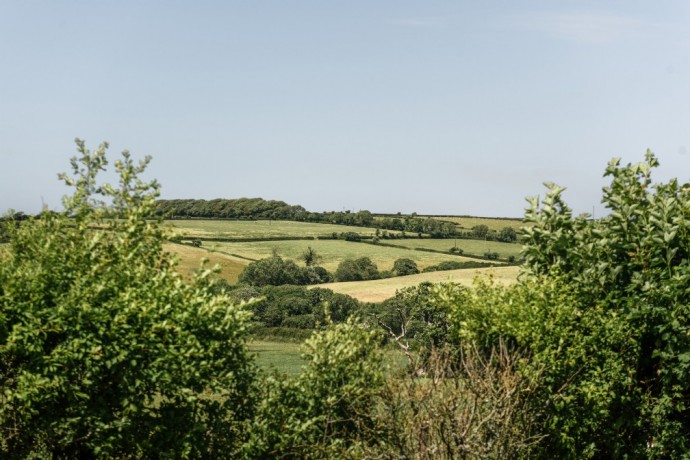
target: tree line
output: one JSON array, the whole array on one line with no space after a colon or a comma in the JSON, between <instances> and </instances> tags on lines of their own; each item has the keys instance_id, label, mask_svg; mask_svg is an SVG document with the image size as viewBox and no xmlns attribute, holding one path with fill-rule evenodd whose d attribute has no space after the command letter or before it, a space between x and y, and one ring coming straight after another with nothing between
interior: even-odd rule
<instances>
[{"instance_id":1,"label":"tree line","mask_svg":"<svg viewBox=\"0 0 690 460\"><path fill-rule=\"evenodd\" d=\"M212 200L190 199L156 200L155 214L173 219L190 218L205 218L255 220L266 219L308 222L367 227L374 227L378 230L375 238L392 238L395 234L387 234L386 230L402 232L403 236L414 236L429 235L434 238L468 238L508 242L516 242L517 234L513 228L507 226L499 231L490 229L485 225L478 225L470 229L459 229L454 223L428 217L420 217L415 213L408 215L377 217L367 210L363 210L356 212L342 211L311 212L298 205L289 205L283 201L267 200L260 198L240 198L238 199L216 199Z\"/></svg>"}]
</instances>

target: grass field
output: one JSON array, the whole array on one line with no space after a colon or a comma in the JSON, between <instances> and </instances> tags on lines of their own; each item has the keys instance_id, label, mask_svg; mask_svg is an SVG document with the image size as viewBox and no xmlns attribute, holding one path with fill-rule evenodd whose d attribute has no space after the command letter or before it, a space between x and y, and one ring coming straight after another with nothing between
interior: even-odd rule
<instances>
[{"instance_id":1,"label":"grass field","mask_svg":"<svg viewBox=\"0 0 690 460\"><path fill-rule=\"evenodd\" d=\"M206 257L209 261L208 266L212 267L217 264L222 269L218 276L233 284L237 282L239 275L249 261L219 253L213 253L201 248L197 248L185 245L177 244L165 244L164 249L169 252L174 254L180 259L177 268L178 272L186 276L191 277L192 273L200 267L201 260Z\"/></svg>"},{"instance_id":2,"label":"grass field","mask_svg":"<svg viewBox=\"0 0 690 460\"><path fill-rule=\"evenodd\" d=\"M489 229L499 231L505 227L510 227L516 230L516 231L525 225L520 219L507 219L493 218L471 217L436 217L435 215L434 219L451 222L455 223L460 229L468 230L477 225L486 225Z\"/></svg>"},{"instance_id":3,"label":"grass field","mask_svg":"<svg viewBox=\"0 0 690 460\"><path fill-rule=\"evenodd\" d=\"M374 236L376 228L359 227L340 225L286 221L270 221L266 220L250 221L218 220L165 220L164 225L171 227L174 233L194 237L239 238L268 238L291 237L313 237L331 235L332 233L351 232L366 236Z\"/></svg>"},{"instance_id":4,"label":"grass field","mask_svg":"<svg viewBox=\"0 0 690 460\"><path fill-rule=\"evenodd\" d=\"M466 255L471 255L482 256L488 251L494 252L498 253L500 258L504 259L512 256L519 257L522 248L522 244L468 239L402 239L389 242L393 244L410 248L423 248L443 251L447 251L456 244L458 248L462 249Z\"/></svg>"},{"instance_id":5,"label":"grass field","mask_svg":"<svg viewBox=\"0 0 690 460\"><path fill-rule=\"evenodd\" d=\"M257 340L249 343L248 346L250 353L255 353L257 365L267 371L275 371L280 374L291 375L299 374L305 361L301 358L301 343L290 342L266 341Z\"/></svg>"},{"instance_id":6,"label":"grass field","mask_svg":"<svg viewBox=\"0 0 690 460\"><path fill-rule=\"evenodd\" d=\"M291 259L301 265L300 255L310 246L323 258L320 265L330 271L335 271L339 263L347 258L369 257L378 266L379 270L390 270L395 260L399 258L409 258L415 261L420 269L448 260L459 261L473 260L461 256L440 254L361 243L351 242L340 240L315 240L311 241L297 240L289 240L285 241L251 242L203 242L203 247L256 260L272 256L271 255L274 248L281 257ZM396 244L404 240L393 240Z\"/></svg>"},{"instance_id":7,"label":"grass field","mask_svg":"<svg viewBox=\"0 0 690 460\"><path fill-rule=\"evenodd\" d=\"M254 353L256 357L256 364L264 370L270 372L274 371L282 375L293 376L300 373L305 363L301 356L301 343L285 341L270 341L256 340L249 342L248 347L250 353ZM383 363L390 371L394 372L404 368L407 362L405 357L396 347L384 348Z\"/></svg>"},{"instance_id":8,"label":"grass field","mask_svg":"<svg viewBox=\"0 0 690 460\"><path fill-rule=\"evenodd\" d=\"M437 283L450 281L462 284L467 286L471 285L475 277L491 277L497 282L505 285L513 283L517 278L520 268L515 266L508 267L498 267L431 272L379 280L335 283L323 284L318 286L351 296L363 302L380 302L395 295L396 291L403 288L417 285L426 281Z\"/></svg>"}]
</instances>

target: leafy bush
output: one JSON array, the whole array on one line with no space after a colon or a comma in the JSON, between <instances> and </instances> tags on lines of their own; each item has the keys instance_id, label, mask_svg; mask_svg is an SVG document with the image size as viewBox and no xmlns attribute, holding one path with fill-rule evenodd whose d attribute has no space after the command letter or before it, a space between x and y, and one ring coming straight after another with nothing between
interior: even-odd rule
<instances>
[{"instance_id":1,"label":"leafy bush","mask_svg":"<svg viewBox=\"0 0 690 460\"><path fill-rule=\"evenodd\" d=\"M690 197L690 184L680 185L675 179L665 184L652 184L651 171L659 163L649 151L643 163L621 167L616 159L605 169L612 182L604 190L603 202L611 214L595 222L584 216L575 218L562 199L563 188L550 184L545 200L532 199L525 219L534 226L525 229L525 259L528 270L517 285L507 289L482 283L470 294L449 290L439 293L439 300L450 307L453 333L457 339L476 343L486 351L503 339L513 348L527 350L530 357L520 371L526 375L540 374L540 383L531 403L545 433L542 455L547 458L684 458L690 450L690 386L690 337L687 324L690 317Z\"/></svg>"},{"instance_id":2,"label":"leafy bush","mask_svg":"<svg viewBox=\"0 0 690 460\"><path fill-rule=\"evenodd\" d=\"M357 458L366 444L376 438L375 398L383 382L383 372L377 334L365 328L355 320L351 319L315 333L305 342L303 355L307 363L305 370L294 379L270 379L264 389L265 393L253 423L251 438L246 445L245 456L249 458L279 458L310 459L333 458Z\"/></svg>"},{"instance_id":3,"label":"leafy bush","mask_svg":"<svg viewBox=\"0 0 690 460\"><path fill-rule=\"evenodd\" d=\"M250 307L254 314L253 319L263 327L314 328L316 324L330 321L342 322L358 309L359 303L354 299L346 295L335 293L331 290L319 288L309 289L299 286L267 286L256 292L237 293L245 296L240 300L261 296L260 300L253 303ZM324 306L328 307L328 319L324 310ZM289 319L293 317L298 317L301 319Z\"/></svg>"},{"instance_id":4,"label":"leafy bush","mask_svg":"<svg viewBox=\"0 0 690 460\"><path fill-rule=\"evenodd\" d=\"M507 242L509 243L517 241L517 232L511 227L505 227L500 230L497 239L502 242Z\"/></svg>"},{"instance_id":5,"label":"leafy bush","mask_svg":"<svg viewBox=\"0 0 690 460\"><path fill-rule=\"evenodd\" d=\"M499 258L499 254L496 252L488 251L484 253L484 258L486 258L488 260L496 260Z\"/></svg>"},{"instance_id":6,"label":"leafy bush","mask_svg":"<svg viewBox=\"0 0 690 460\"><path fill-rule=\"evenodd\" d=\"M75 193L64 200L65 212L44 214L17 227L9 226L10 250L0 254L0 452L4 458L117 458L230 456L241 439L243 422L251 416L254 372L245 348L247 311L233 304L227 296L211 294L208 269L187 285L175 271L171 257L162 250L163 236L156 222L151 220L158 184L139 180L149 159L136 166L126 151L115 166L120 178L120 188L97 184L97 173L106 167L106 143L93 153L77 140L80 157L72 160L73 176L61 175Z\"/></svg>"},{"instance_id":7,"label":"leafy bush","mask_svg":"<svg viewBox=\"0 0 690 460\"><path fill-rule=\"evenodd\" d=\"M359 233L353 232L344 232L340 233L339 238L344 240L347 241L353 242L357 242L361 241L362 237Z\"/></svg>"},{"instance_id":8,"label":"leafy bush","mask_svg":"<svg viewBox=\"0 0 690 460\"><path fill-rule=\"evenodd\" d=\"M461 249L456 246L453 246L447 251L452 254L462 255L464 252L465 251Z\"/></svg>"},{"instance_id":9,"label":"leafy bush","mask_svg":"<svg viewBox=\"0 0 690 460\"><path fill-rule=\"evenodd\" d=\"M260 287L270 285L283 285L287 284L296 285L303 284L302 270L292 260L285 260L276 254L271 257L252 262L246 266L239 276L239 282L254 286Z\"/></svg>"},{"instance_id":10,"label":"leafy bush","mask_svg":"<svg viewBox=\"0 0 690 460\"><path fill-rule=\"evenodd\" d=\"M427 272L440 271L461 269L472 268L479 268L483 267L494 266L494 264L478 261L444 261L439 264L425 267L421 272Z\"/></svg>"},{"instance_id":11,"label":"leafy bush","mask_svg":"<svg viewBox=\"0 0 690 460\"><path fill-rule=\"evenodd\" d=\"M252 262L245 267L239 277L239 282L253 286L261 287L266 286L293 285L305 285L326 283L332 281L333 276L322 267L310 265L305 267L299 267L294 261L282 259L279 255L273 254L271 257Z\"/></svg>"},{"instance_id":12,"label":"leafy bush","mask_svg":"<svg viewBox=\"0 0 690 460\"><path fill-rule=\"evenodd\" d=\"M387 379L379 399L379 422L381 432L376 443L372 443L366 453L366 458L398 459L403 458L428 459L496 459L531 458L542 437L535 431L537 424L529 405L530 392L535 389L535 382L520 374L520 361L524 356L512 354L502 345L486 357L472 346L466 346L458 359L456 349L434 350L424 363L425 379L412 374Z\"/></svg>"},{"instance_id":13,"label":"leafy bush","mask_svg":"<svg viewBox=\"0 0 690 460\"><path fill-rule=\"evenodd\" d=\"M337 281L359 281L377 279L380 277L377 266L367 257L363 257L356 259L344 259L338 266L335 273L335 277Z\"/></svg>"},{"instance_id":14,"label":"leafy bush","mask_svg":"<svg viewBox=\"0 0 690 460\"><path fill-rule=\"evenodd\" d=\"M592 434L584 439L593 445L595 452L610 455L625 454L678 459L690 450L690 386L690 338L687 325L690 314L690 214L690 184L680 185L676 179L664 184L652 184L651 173L659 161L648 151L645 162L621 167L619 160L611 160L604 175L611 177L611 184L604 188L603 202L611 212L607 217L593 222L583 217L572 219L570 210L561 199L562 188L549 184L549 192L541 205L534 198L525 218L535 226L526 230L526 264L534 274L562 278L566 284L575 288L582 304L597 310L602 318L615 318L615 327L620 330L621 341L610 345L607 350L619 350L625 358L619 367L600 370L612 381L620 381L621 385L608 391L613 397L605 412L588 414L587 420L569 420L568 424L588 423L593 426ZM575 389L591 386L591 380L583 376L573 384ZM598 350L586 342L580 345L595 354Z\"/></svg>"},{"instance_id":15,"label":"leafy bush","mask_svg":"<svg viewBox=\"0 0 690 460\"><path fill-rule=\"evenodd\" d=\"M398 276L402 276L415 274L420 273L416 263L411 259L405 258L401 258L394 261L393 272Z\"/></svg>"}]
</instances>

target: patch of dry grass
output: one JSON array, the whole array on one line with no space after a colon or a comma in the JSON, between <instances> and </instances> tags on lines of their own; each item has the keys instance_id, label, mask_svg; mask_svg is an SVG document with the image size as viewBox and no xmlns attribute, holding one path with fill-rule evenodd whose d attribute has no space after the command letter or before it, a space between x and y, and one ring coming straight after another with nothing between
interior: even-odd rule
<instances>
[{"instance_id":1,"label":"patch of dry grass","mask_svg":"<svg viewBox=\"0 0 690 460\"><path fill-rule=\"evenodd\" d=\"M241 272L249 262L240 258L218 253L211 252L206 249L177 244L165 244L163 249L175 255L179 258L179 262L176 268L183 275L189 277L200 268L201 261L204 257L209 260L208 266L220 265L221 272L217 275L230 283L236 283Z\"/></svg>"},{"instance_id":2,"label":"patch of dry grass","mask_svg":"<svg viewBox=\"0 0 690 460\"><path fill-rule=\"evenodd\" d=\"M434 219L456 223L455 224L460 228L464 230L469 230L478 225L486 225L489 229L499 231L505 227L510 227L517 230L526 225L519 219L484 218L482 217L448 217L443 216L439 217L433 217Z\"/></svg>"},{"instance_id":3,"label":"patch of dry grass","mask_svg":"<svg viewBox=\"0 0 690 460\"><path fill-rule=\"evenodd\" d=\"M318 286L351 296L363 302L380 302L394 296L396 291L403 288L417 285L423 282L439 283L444 282L453 282L469 286L476 277L491 277L500 284L507 285L516 282L520 267L515 266L497 267L443 271L424 273L413 275L368 281L344 282L323 284Z\"/></svg>"}]
</instances>

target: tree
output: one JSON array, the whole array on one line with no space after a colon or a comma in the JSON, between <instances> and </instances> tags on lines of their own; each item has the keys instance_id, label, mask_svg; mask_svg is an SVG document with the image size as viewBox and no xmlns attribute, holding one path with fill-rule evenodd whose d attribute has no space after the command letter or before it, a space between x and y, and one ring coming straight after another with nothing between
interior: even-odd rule
<instances>
[{"instance_id":1,"label":"tree","mask_svg":"<svg viewBox=\"0 0 690 460\"><path fill-rule=\"evenodd\" d=\"M57 213L46 212L17 226L8 226L9 249L0 253L0 453L6 458L57 458L228 457L241 440L243 423L251 415L254 372L245 348L248 312L225 296L210 293L210 270L205 270L188 285L174 270L174 259L162 249L163 235L156 220L151 220L159 187L155 181L148 183L139 179L150 159L135 164L126 150L115 165L120 181L119 187L98 183L98 173L106 168L106 143L92 153L77 139L79 157L72 159L72 174L60 176L75 192L64 200L65 211Z\"/></svg>"},{"instance_id":2,"label":"tree","mask_svg":"<svg viewBox=\"0 0 690 460\"><path fill-rule=\"evenodd\" d=\"M363 257L356 259L344 259L338 266L335 273L335 277L337 281L358 281L376 279L380 277L377 266L367 257Z\"/></svg>"},{"instance_id":3,"label":"tree","mask_svg":"<svg viewBox=\"0 0 690 460\"><path fill-rule=\"evenodd\" d=\"M310 267L318 264L322 259L322 258L311 246L307 246L309 247L302 253L301 257L307 267Z\"/></svg>"},{"instance_id":4,"label":"tree","mask_svg":"<svg viewBox=\"0 0 690 460\"><path fill-rule=\"evenodd\" d=\"M271 257L253 262L247 265L239 276L239 282L248 284L254 286L281 285L288 284L297 285L304 284L302 281L302 271L292 260L285 260L274 253Z\"/></svg>"},{"instance_id":5,"label":"tree","mask_svg":"<svg viewBox=\"0 0 690 460\"><path fill-rule=\"evenodd\" d=\"M511 227L505 227L500 230L498 237L498 240L504 242L513 242L517 241L517 232Z\"/></svg>"},{"instance_id":6,"label":"tree","mask_svg":"<svg viewBox=\"0 0 690 460\"><path fill-rule=\"evenodd\" d=\"M472 228L472 236L477 239L485 239L489 233L489 229L487 225L481 224L473 227Z\"/></svg>"},{"instance_id":7,"label":"tree","mask_svg":"<svg viewBox=\"0 0 690 460\"><path fill-rule=\"evenodd\" d=\"M416 274L420 272L418 268L416 262L411 259L407 258L401 258L394 261L393 272L398 276L402 276Z\"/></svg>"}]
</instances>

